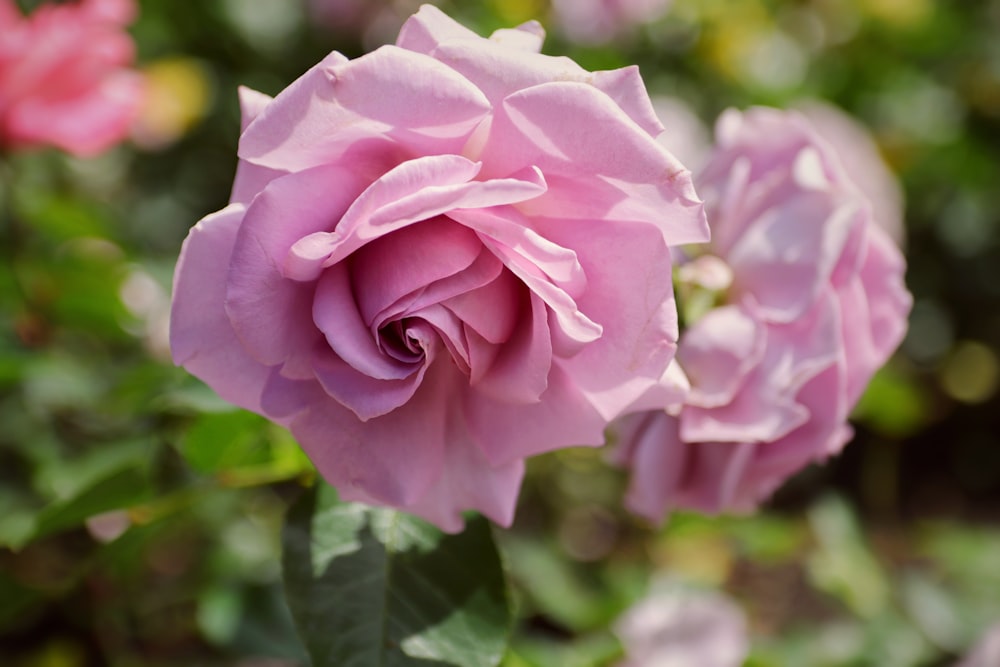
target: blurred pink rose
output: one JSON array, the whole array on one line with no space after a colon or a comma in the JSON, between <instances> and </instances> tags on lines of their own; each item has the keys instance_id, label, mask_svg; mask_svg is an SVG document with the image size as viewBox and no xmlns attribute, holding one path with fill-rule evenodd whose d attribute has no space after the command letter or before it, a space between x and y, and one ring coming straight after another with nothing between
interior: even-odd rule
<instances>
[{"instance_id":1,"label":"blurred pink rose","mask_svg":"<svg viewBox=\"0 0 1000 667\"><path fill-rule=\"evenodd\" d=\"M655 583L650 594L628 610L615 624L615 632L621 640L626 657L617 667L740 667L749 653L750 644L745 616L740 608L728 598L719 593L699 590L664 580Z\"/></svg>"},{"instance_id":2,"label":"blurred pink rose","mask_svg":"<svg viewBox=\"0 0 1000 667\"><path fill-rule=\"evenodd\" d=\"M312 23L321 28L345 35L350 35L359 41L366 50L371 50L393 41L403 22L423 4L438 4L437 0L427 3L420 0L308 0L307 5L308 14Z\"/></svg>"},{"instance_id":3,"label":"blurred pink rose","mask_svg":"<svg viewBox=\"0 0 1000 667\"><path fill-rule=\"evenodd\" d=\"M125 137L142 101L143 85L141 75L128 68L134 57L134 44L123 28L135 18L135 6L132 0L89 0L60 4L44 4L28 17L22 16L12 0L0 0L0 147L22 148L49 145L83 157L99 153Z\"/></svg>"},{"instance_id":4,"label":"blurred pink rose","mask_svg":"<svg viewBox=\"0 0 1000 667\"><path fill-rule=\"evenodd\" d=\"M573 40L588 43L599 43L606 42L635 26L654 21L662 17L672 4L672 0L552 0L554 17L567 37Z\"/></svg>"},{"instance_id":5,"label":"blurred pink rose","mask_svg":"<svg viewBox=\"0 0 1000 667\"><path fill-rule=\"evenodd\" d=\"M245 89L238 169L230 206L198 222L185 242L175 276L171 337L174 359L229 400L289 427L322 473L345 499L404 508L453 531L461 528L460 510L475 508L502 524L510 523L526 456L570 445L600 445L605 425L641 395L654 395L676 346L676 319L668 245L705 241L708 227L688 173L654 138L662 131L636 68L590 73L567 59L539 55L543 33L535 22L481 38L427 5L405 23L397 42L352 61L335 52L273 99Z\"/></svg>"},{"instance_id":6,"label":"blurred pink rose","mask_svg":"<svg viewBox=\"0 0 1000 667\"><path fill-rule=\"evenodd\" d=\"M677 273L690 300L706 290L718 290L727 273L707 269L721 260L731 271L731 285L717 293L723 302L701 315L683 332L676 359L692 387L684 400L662 410L632 414L621 421L618 460L634 469L627 502L635 512L659 521L672 506L711 512L751 509L795 471L838 452L852 435L846 419L874 372L886 361L904 335L911 298L903 283L904 259L896 246L873 220L871 206L833 151L798 113L759 108L745 112L727 111L717 124L717 146L696 182L706 202L713 238L697 261L705 267Z\"/></svg>"},{"instance_id":7,"label":"blurred pink rose","mask_svg":"<svg viewBox=\"0 0 1000 667\"><path fill-rule=\"evenodd\" d=\"M904 205L902 189L880 153L879 148L863 125L843 111L825 102L810 100L796 104L797 110L804 114L818 134L835 150L846 171L851 174L852 180L870 201L875 221L880 226L901 246L905 240Z\"/></svg>"},{"instance_id":8,"label":"blurred pink rose","mask_svg":"<svg viewBox=\"0 0 1000 667\"><path fill-rule=\"evenodd\" d=\"M989 628L970 650L954 667L997 667L1000 663L1000 621Z\"/></svg>"}]
</instances>

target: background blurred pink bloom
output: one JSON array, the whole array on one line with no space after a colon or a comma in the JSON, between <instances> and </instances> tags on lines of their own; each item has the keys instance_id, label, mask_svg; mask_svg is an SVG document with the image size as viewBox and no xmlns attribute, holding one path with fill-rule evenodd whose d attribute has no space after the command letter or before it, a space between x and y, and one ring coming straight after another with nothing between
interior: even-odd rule
<instances>
[{"instance_id":1,"label":"background blurred pink bloom","mask_svg":"<svg viewBox=\"0 0 1000 667\"><path fill-rule=\"evenodd\" d=\"M899 249L874 221L870 204L834 151L799 113L757 108L743 113L727 111L717 123L717 146L696 182L705 199L713 238L698 261L716 257L732 270L732 285L715 296L723 302L686 325L676 359L692 386L680 408L631 414L619 424L618 460L634 469L627 502L635 512L659 521L672 506L711 512L751 509L789 476L808 464L835 454L852 435L846 419L874 372L886 361L904 335L911 298L903 283L904 261ZM681 283L679 289L692 300L704 286ZM677 274L698 277L706 272L681 270Z\"/></svg>"},{"instance_id":2,"label":"background blurred pink bloom","mask_svg":"<svg viewBox=\"0 0 1000 667\"><path fill-rule=\"evenodd\" d=\"M552 0L554 19L569 39L586 43L599 43L608 41L634 27L661 18L672 4L672 0Z\"/></svg>"},{"instance_id":3,"label":"background blurred pink bloom","mask_svg":"<svg viewBox=\"0 0 1000 667\"><path fill-rule=\"evenodd\" d=\"M453 531L462 527L461 510L476 509L503 525L511 522L526 456L561 447L603 444L606 424L641 397L650 408L666 394L660 382L675 352L677 330L670 245L706 241L707 224L688 171L655 140L662 130L636 68L590 73L570 60L538 54L544 33L536 22L481 38L427 4L404 25L396 43L353 60L334 52L274 98L242 90L243 128L230 206L199 221L184 244L175 275L170 341L174 359L214 388L222 397L289 427L318 468L344 499L404 508Z\"/></svg>"},{"instance_id":4,"label":"background blurred pink bloom","mask_svg":"<svg viewBox=\"0 0 1000 667\"><path fill-rule=\"evenodd\" d=\"M123 28L134 19L136 9L132 0L89 0L60 4L44 4L28 17L22 16L12 0L0 0L0 146L14 149L38 146L53 146L83 157L99 153L125 137L142 103L143 83L141 76L128 68L134 58L134 44Z\"/></svg>"},{"instance_id":5,"label":"background blurred pink bloom","mask_svg":"<svg viewBox=\"0 0 1000 667\"><path fill-rule=\"evenodd\" d=\"M996 623L988 629L966 656L953 667L995 667L1000 664L1000 623Z\"/></svg>"},{"instance_id":6,"label":"background blurred pink bloom","mask_svg":"<svg viewBox=\"0 0 1000 667\"><path fill-rule=\"evenodd\" d=\"M618 667L740 667L748 654L750 647L745 617L741 609L732 601L718 592L696 589L666 580L655 582L650 594L632 607L616 622L615 631L622 643L626 658Z\"/></svg>"},{"instance_id":7,"label":"background blurred pink bloom","mask_svg":"<svg viewBox=\"0 0 1000 667\"><path fill-rule=\"evenodd\" d=\"M902 190L897 178L890 170L872 137L864 127L847 113L828 103L817 100L798 102L794 107L806 116L815 130L836 153L854 183L864 192L871 204L874 220L901 246L905 240L904 213L904 200Z\"/></svg>"},{"instance_id":8,"label":"background blurred pink bloom","mask_svg":"<svg viewBox=\"0 0 1000 667\"><path fill-rule=\"evenodd\" d=\"M657 115L667 129L659 136L659 141L691 170L697 173L711 150L711 139L709 130L698 115L680 98L662 95L652 97L653 105Z\"/></svg>"},{"instance_id":9,"label":"background blurred pink bloom","mask_svg":"<svg viewBox=\"0 0 1000 667\"><path fill-rule=\"evenodd\" d=\"M370 50L392 41L405 19L419 8L427 0L307 0L307 9L311 22L318 27L343 34L350 34L358 38L364 47Z\"/></svg>"}]
</instances>

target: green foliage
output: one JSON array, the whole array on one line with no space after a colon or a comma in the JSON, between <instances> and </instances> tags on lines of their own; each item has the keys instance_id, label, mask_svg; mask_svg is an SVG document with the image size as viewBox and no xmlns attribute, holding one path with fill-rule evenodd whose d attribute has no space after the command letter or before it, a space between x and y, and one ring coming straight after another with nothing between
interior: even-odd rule
<instances>
[{"instance_id":1,"label":"green foliage","mask_svg":"<svg viewBox=\"0 0 1000 667\"><path fill-rule=\"evenodd\" d=\"M283 536L285 549L283 564L288 600L315 667L454 665L458 667L492 667L498 664L506 645L510 616L503 571L487 520L472 517L463 533L448 536L424 521L403 513L338 501L335 490L323 484L305 495L292 509Z\"/></svg>"}]
</instances>

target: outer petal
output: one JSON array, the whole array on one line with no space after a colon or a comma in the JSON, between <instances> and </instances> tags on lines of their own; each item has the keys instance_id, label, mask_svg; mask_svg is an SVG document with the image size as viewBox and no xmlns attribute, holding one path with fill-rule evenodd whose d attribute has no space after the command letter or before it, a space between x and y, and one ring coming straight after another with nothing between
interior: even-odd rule
<instances>
[{"instance_id":1,"label":"outer petal","mask_svg":"<svg viewBox=\"0 0 1000 667\"><path fill-rule=\"evenodd\" d=\"M880 356L887 358L899 344L907 330L907 316L912 305L912 296L906 289L903 279L905 268L905 260L899 250L882 230L873 227L869 229L867 253L860 275L867 292L874 344Z\"/></svg>"},{"instance_id":2,"label":"outer petal","mask_svg":"<svg viewBox=\"0 0 1000 667\"><path fill-rule=\"evenodd\" d=\"M483 149L484 175L512 173L528 165L536 165L542 170L549 185L547 194L519 208L530 216L566 219L602 219L647 222L662 230L665 242L672 245L706 241L708 230L701 203L693 189L689 173L645 131L634 123L609 97L588 85L569 82L544 83L510 95L496 114L489 138Z\"/></svg>"},{"instance_id":3,"label":"outer petal","mask_svg":"<svg viewBox=\"0 0 1000 667\"><path fill-rule=\"evenodd\" d=\"M241 205L232 205L203 219L192 229L182 248L174 278L170 339L174 361L211 386L222 398L246 409L261 413L260 398L271 369L255 360L244 350L227 317L223 306L229 258L245 211Z\"/></svg>"},{"instance_id":4,"label":"outer petal","mask_svg":"<svg viewBox=\"0 0 1000 667\"><path fill-rule=\"evenodd\" d=\"M379 140L388 138L399 144L401 157L407 152L418 155L459 152L471 133L490 109L490 105L477 88L450 68L429 57L387 45L352 62L334 53L282 92L247 129L240 141L240 157L259 165L277 169L296 170L326 163L343 161L343 152L349 147L358 152L358 158L367 157L363 150L368 142L376 156L387 151Z\"/></svg>"},{"instance_id":5,"label":"outer petal","mask_svg":"<svg viewBox=\"0 0 1000 667\"><path fill-rule=\"evenodd\" d=\"M686 472L688 458L694 454L691 445L680 440L677 419L661 411L651 411L628 415L619 422L617 431L622 442L626 443L630 451L621 463L627 463L633 471L625 501L629 510L656 523L662 522L668 510L673 507L677 493Z\"/></svg>"},{"instance_id":6,"label":"outer petal","mask_svg":"<svg viewBox=\"0 0 1000 667\"><path fill-rule=\"evenodd\" d=\"M482 37L450 18L434 5L423 4L418 11L408 19L401 28L396 43L399 47L425 54L430 54L438 44L446 40L457 39L480 41L484 41Z\"/></svg>"},{"instance_id":7,"label":"outer petal","mask_svg":"<svg viewBox=\"0 0 1000 667\"><path fill-rule=\"evenodd\" d=\"M432 521L446 531L457 532L461 530L464 522L460 511L467 509L477 510L498 524L507 527L512 523L518 495L524 471L524 461L518 460L499 466L491 465L480 449L471 441L459 412L452 412L453 419L450 425L446 441L442 476L420 500L405 509Z\"/></svg>"},{"instance_id":8,"label":"outer petal","mask_svg":"<svg viewBox=\"0 0 1000 667\"><path fill-rule=\"evenodd\" d=\"M287 173L286 171L266 168L239 159L237 164L235 177L229 202L238 202L249 204L256 195L271 181ZM241 133L245 131L251 122L263 111L274 98L241 85L238 90L241 113Z\"/></svg>"},{"instance_id":9,"label":"outer petal","mask_svg":"<svg viewBox=\"0 0 1000 667\"><path fill-rule=\"evenodd\" d=\"M363 422L353 413L332 399L314 401L292 421L291 429L325 479L338 489L344 499L373 500L379 504L405 508L418 502L442 476L447 428L447 412L463 379L448 362L442 360L430 367L424 382L410 400L386 415Z\"/></svg>"},{"instance_id":10,"label":"outer petal","mask_svg":"<svg viewBox=\"0 0 1000 667\"><path fill-rule=\"evenodd\" d=\"M671 261L659 230L651 226L636 224L613 224L597 220L581 220L561 225L551 224L547 235L557 244L576 249L587 278L587 288L577 302L581 311L604 327L601 338L587 345L574 357L556 361L600 414L610 421L644 393L659 382L673 356L677 338L677 322L671 282Z\"/></svg>"},{"instance_id":11,"label":"outer petal","mask_svg":"<svg viewBox=\"0 0 1000 667\"><path fill-rule=\"evenodd\" d=\"M548 385L540 403L528 405L516 405L498 401L474 391L466 393L464 410L470 435L483 450L488 460L494 465L501 465L547 451L570 446L597 446L604 442L604 428L607 422L589 403L560 368L554 364L548 378Z\"/></svg>"}]
</instances>

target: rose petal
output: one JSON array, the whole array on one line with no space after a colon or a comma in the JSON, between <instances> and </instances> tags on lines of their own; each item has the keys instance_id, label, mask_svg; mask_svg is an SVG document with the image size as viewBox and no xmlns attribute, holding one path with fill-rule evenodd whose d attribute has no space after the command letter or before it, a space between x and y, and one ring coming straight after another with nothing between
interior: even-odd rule
<instances>
[{"instance_id":1,"label":"rose petal","mask_svg":"<svg viewBox=\"0 0 1000 667\"><path fill-rule=\"evenodd\" d=\"M228 262L244 212L242 205L232 205L203 219L193 227L183 245L174 277L170 340L174 362L211 385L222 398L241 407L261 413L260 397L271 369L257 362L245 352L227 317L223 305L225 296Z\"/></svg>"},{"instance_id":2,"label":"rose petal","mask_svg":"<svg viewBox=\"0 0 1000 667\"><path fill-rule=\"evenodd\" d=\"M575 386L573 382L557 365L553 365L548 378L548 385L541 402L527 405L515 405L496 400L477 392L468 392L465 397L464 409L471 437L483 450L488 460L494 465L501 465L547 451L570 446L597 446L604 443L604 428L607 423Z\"/></svg>"},{"instance_id":3,"label":"rose petal","mask_svg":"<svg viewBox=\"0 0 1000 667\"><path fill-rule=\"evenodd\" d=\"M360 372L377 380L400 380L408 377L419 369L421 363L405 363L384 352L379 342L361 316L351 288L349 270L342 262L326 270L317 284L312 305L312 318L317 328L322 332L333 351L342 359Z\"/></svg>"},{"instance_id":4,"label":"rose petal","mask_svg":"<svg viewBox=\"0 0 1000 667\"><path fill-rule=\"evenodd\" d=\"M423 380L427 366L433 361L433 345L425 361L411 374L401 379L390 380L378 379L357 370L334 353L328 348L323 348L314 357L312 363L313 373L326 393L356 414L358 418L364 421L381 416L390 412L411 399Z\"/></svg>"},{"instance_id":5,"label":"rose petal","mask_svg":"<svg viewBox=\"0 0 1000 667\"><path fill-rule=\"evenodd\" d=\"M488 207L518 202L536 197L546 189L538 172L531 172L531 181L518 178L494 179L486 182L469 180L479 171L479 165L459 156L443 155L418 158L400 165L375 182L361 195L344 215L334 232L321 232L298 241L286 262L286 270L300 280L313 279L323 267L340 261L372 239L412 224L458 209Z\"/></svg>"},{"instance_id":6,"label":"rose petal","mask_svg":"<svg viewBox=\"0 0 1000 667\"><path fill-rule=\"evenodd\" d=\"M693 386L687 401L694 405L705 408L717 407L731 402L746 380L747 376L763 359L767 337L765 328L746 311L736 306L724 306L709 311L686 331L677 356Z\"/></svg>"},{"instance_id":7,"label":"rose petal","mask_svg":"<svg viewBox=\"0 0 1000 667\"><path fill-rule=\"evenodd\" d=\"M735 273L734 290L739 294L752 295L763 315L772 321L789 322L800 316L818 297L818 293L828 285L834 268L853 227L860 222L857 209L848 205L831 209L830 197L820 194L805 194L763 214L734 246L726 258Z\"/></svg>"},{"instance_id":8,"label":"rose petal","mask_svg":"<svg viewBox=\"0 0 1000 667\"><path fill-rule=\"evenodd\" d=\"M529 216L633 221L650 223L661 229L666 242L671 245L706 241L709 235L702 205L694 191L689 172L605 94L589 85L571 82L553 82L538 85L510 95L496 111L490 134L482 153L485 177L515 172L527 165L536 165L545 175L550 188L546 194L521 207Z\"/></svg>"},{"instance_id":9,"label":"rose petal","mask_svg":"<svg viewBox=\"0 0 1000 667\"><path fill-rule=\"evenodd\" d=\"M455 398L459 385L464 379L450 363L440 360L428 368L423 382L410 400L379 418L361 422L355 414L332 399L313 402L291 422L291 430L325 479L336 488L343 500L369 499L376 504L406 508L418 502L441 477L447 433L447 411Z\"/></svg>"},{"instance_id":10,"label":"rose petal","mask_svg":"<svg viewBox=\"0 0 1000 667\"><path fill-rule=\"evenodd\" d=\"M342 162L342 154L349 146L363 156L364 142L374 140L375 154L386 149L376 140L388 138L410 154L425 155L459 152L471 133L489 111L490 104L474 85L445 65L427 56L391 46L386 46L352 61L334 53L278 95L241 137L240 157L261 166L279 169L299 170L320 164Z\"/></svg>"},{"instance_id":11,"label":"rose petal","mask_svg":"<svg viewBox=\"0 0 1000 667\"><path fill-rule=\"evenodd\" d=\"M441 302L470 328L491 344L499 344L508 341L519 323L518 315L521 310L523 285L516 280L510 272L500 270L487 282L456 294ZM485 252L482 257L492 259L498 266L503 267L492 254Z\"/></svg>"},{"instance_id":12,"label":"rose petal","mask_svg":"<svg viewBox=\"0 0 1000 667\"><path fill-rule=\"evenodd\" d=\"M359 249L353 256L352 282L363 319L371 326L380 312L408 294L467 269L477 258L482 251L482 244L473 232L447 219L438 217L402 229L381 237Z\"/></svg>"},{"instance_id":13,"label":"rose petal","mask_svg":"<svg viewBox=\"0 0 1000 667\"><path fill-rule=\"evenodd\" d=\"M249 207L239 232L227 281L226 310L248 352L265 365L287 364L291 377L303 377L315 342L319 335L311 318L313 286L288 279L281 272L282 264L291 246L304 235L332 226L365 185L348 167L328 165L285 176L271 182ZM327 196L319 198L308 195L317 191L326 192Z\"/></svg>"},{"instance_id":14,"label":"rose petal","mask_svg":"<svg viewBox=\"0 0 1000 667\"><path fill-rule=\"evenodd\" d=\"M673 507L678 487L683 479L691 446L679 440L677 419L661 411L650 411L625 416L618 424L617 431L621 440L628 443L631 449L626 461L633 471L624 502L629 510L656 523L662 522L667 511Z\"/></svg>"},{"instance_id":15,"label":"rose petal","mask_svg":"<svg viewBox=\"0 0 1000 667\"><path fill-rule=\"evenodd\" d=\"M601 337L585 346L573 357L557 361L600 414L609 420L615 418L631 403L660 381L674 353L677 337L677 317L672 292L672 269L669 254L663 246L660 231L651 225L621 223L616 225L600 220L578 220L560 225L553 220L545 234L559 245L575 249L587 278L587 288L577 304L581 312L603 327Z\"/></svg>"},{"instance_id":16,"label":"rose petal","mask_svg":"<svg viewBox=\"0 0 1000 667\"><path fill-rule=\"evenodd\" d=\"M478 392L507 403L537 403L548 385L553 353L545 305L537 295L532 294L522 305L519 325L514 331L512 337L500 346L487 369L477 368L475 380L470 382Z\"/></svg>"},{"instance_id":17,"label":"rose petal","mask_svg":"<svg viewBox=\"0 0 1000 667\"><path fill-rule=\"evenodd\" d=\"M423 4L415 14L408 18L401 28L397 38L396 46L429 55L439 43L453 39L469 39L477 41L483 41L482 37L452 19L434 5Z\"/></svg>"},{"instance_id":18,"label":"rose petal","mask_svg":"<svg viewBox=\"0 0 1000 667\"><path fill-rule=\"evenodd\" d=\"M533 20L521 24L513 29L497 29L490 35L490 41L498 43L509 49L520 50L538 53L541 49L545 36L545 30L539 22Z\"/></svg>"}]
</instances>

